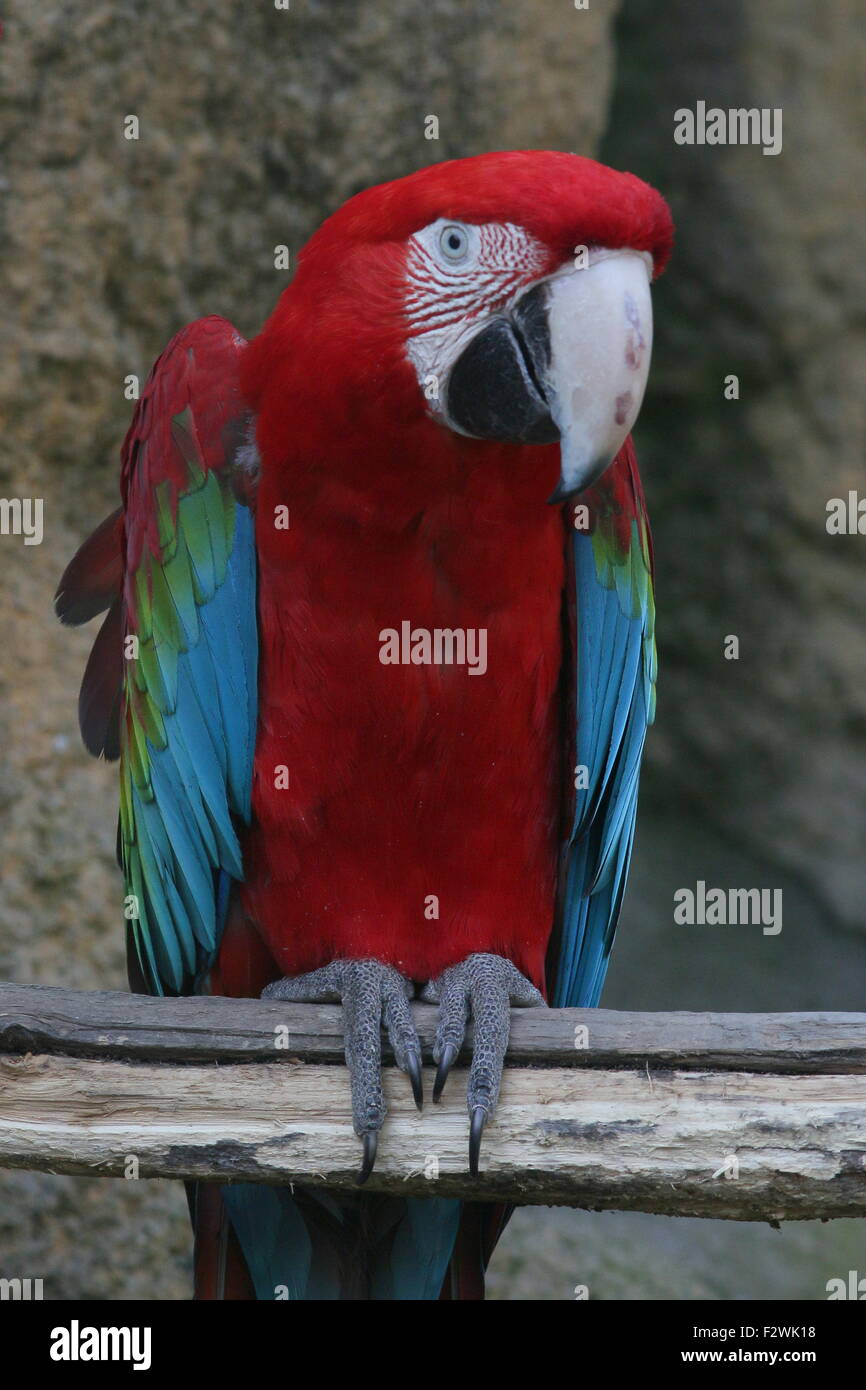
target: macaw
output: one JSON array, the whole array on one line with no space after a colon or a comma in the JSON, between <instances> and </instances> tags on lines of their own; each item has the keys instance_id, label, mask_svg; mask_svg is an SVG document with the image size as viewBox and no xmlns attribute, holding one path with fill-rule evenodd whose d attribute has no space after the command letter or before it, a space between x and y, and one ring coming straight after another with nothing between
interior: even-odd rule
<instances>
[{"instance_id":1,"label":"macaw","mask_svg":"<svg viewBox=\"0 0 866 1390\"><path fill-rule=\"evenodd\" d=\"M370 1174L385 1113L380 1071L382 1026L421 1106L421 1053L409 1003L416 991L439 1006L433 1098L438 1100L473 1017L474 1050L468 1075L469 1169L477 1173L482 1130L497 1105L511 1006L595 1006L602 987L631 857L641 754L654 707L656 673L651 539L631 435L647 381L652 335L650 284L670 255L673 225L663 197L636 177L565 152L520 151L447 161L354 196L312 236L262 333L247 343L225 318L205 317L180 330L152 368L122 447L121 506L83 545L61 579L56 602L61 621L78 625L107 610L84 674L78 717L87 749L120 762L119 852L125 883L130 984L136 991L342 1002L355 1132L364 1145L360 1182ZM508 1210L478 1202L240 1184L190 1184L198 1298L482 1298L485 1266Z\"/></svg>"}]
</instances>

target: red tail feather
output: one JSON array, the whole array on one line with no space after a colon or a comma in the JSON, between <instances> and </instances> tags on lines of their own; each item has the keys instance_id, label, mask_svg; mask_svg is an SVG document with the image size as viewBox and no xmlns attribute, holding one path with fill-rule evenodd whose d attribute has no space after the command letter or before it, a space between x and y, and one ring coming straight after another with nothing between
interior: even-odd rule
<instances>
[{"instance_id":1,"label":"red tail feather","mask_svg":"<svg viewBox=\"0 0 866 1390\"><path fill-rule=\"evenodd\" d=\"M120 715L122 699L123 659L123 611L120 596L114 599L98 633L87 663L79 697L79 721L83 742L93 756L103 756L109 761L118 759L120 752Z\"/></svg>"},{"instance_id":2,"label":"red tail feather","mask_svg":"<svg viewBox=\"0 0 866 1390\"><path fill-rule=\"evenodd\" d=\"M80 547L64 572L55 596L55 610L61 621L68 625L82 625L106 609L121 591L123 558L123 511L119 508L107 517Z\"/></svg>"}]
</instances>

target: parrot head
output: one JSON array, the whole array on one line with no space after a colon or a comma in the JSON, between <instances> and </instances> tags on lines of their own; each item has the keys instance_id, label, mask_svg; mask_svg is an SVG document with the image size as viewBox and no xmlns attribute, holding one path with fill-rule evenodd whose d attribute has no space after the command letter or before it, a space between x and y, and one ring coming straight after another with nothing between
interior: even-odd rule
<instances>
[{"instance_id":1,"label":"parrot head","mask_svg":"<svg viewBox=\"0 0 866 1390\"><path fill-rule=\"evenodd\" d=\"M655 190L631 174L618 172L589 159L563 152L513 151L447 161L357 194L327 220L301 253L295 278L262 333L248 351L244 385L249 399L264 414L297 385L285 373L302 358L306 381L341 383L334 411L348 430L357 430L368 414L378 432L421 425L471 440L528 445L559 442L561 467L553 502L591 485L612 462L637 419L647 380L652 342L651 280L661 272L672 248L673 228L667 204Z\"/></svg>"}]
</instances>

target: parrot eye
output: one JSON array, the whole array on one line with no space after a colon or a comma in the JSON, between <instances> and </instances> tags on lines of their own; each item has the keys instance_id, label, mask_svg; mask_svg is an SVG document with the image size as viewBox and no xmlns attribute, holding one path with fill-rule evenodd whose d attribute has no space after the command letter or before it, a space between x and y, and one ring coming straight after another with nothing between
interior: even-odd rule
<instances>
[{"instance_id":1,"label":"parrot eye","mask_svg":"<svg viewBox=\"0 0 866 1390\"><path fill-rule=\"evenodd\" d=\"M466 229L458 224L447 224L440 233L439 242L440 249L445 259L452 263L458 263L464 261L469 253L470 245L469 235Z\"/></svg>"}]
</instances>

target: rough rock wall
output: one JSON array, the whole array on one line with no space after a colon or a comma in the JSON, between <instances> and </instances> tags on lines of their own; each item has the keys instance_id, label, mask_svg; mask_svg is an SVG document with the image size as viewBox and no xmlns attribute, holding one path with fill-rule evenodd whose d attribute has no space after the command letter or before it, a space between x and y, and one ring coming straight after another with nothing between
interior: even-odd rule
<instances>
[{"instance_id":1,"label":"rough rock wall","mask_svg":"<svg viewBox=\"0 0 866 1390\"><path fill-rule=\"evenodd\" d=\"M611 163L627 162L666 193L679 233L672 267L655 292L657 335L649 399L637 428L656 541L661 675L658 722L650 742L642 809L680 802L755 854L797 873L836 923L863 931L866 825L866 606L863 536L828 536L825 503L858 488L865 499L864 400L866 270L862 207L865 35L855 0L770 0L696 5L689 0L626 0L617 30L618 75L610 128L601 156ZM782 108L782 152L768 156L754 146L675 145L673 112L701 101L709 107ZM740 638L740 660L724 659L723 640L732 633ZM724 399L724 377L739 376L739 401Z\"/></svg>"},{"instance_id":2,"label":"rough rock wall","mask_svg":"<svg viewBox=\"0 0 866 1390\"><path fill-rule=\"evenodd\" d=\"M0 536L0 978L91 988L124 987L119 887L114 861L116 794L113 771L88 759L77 740L76 694L93 633L62 631L52 620L51 599L60 571L80 540L117 502L117 451L131 412L122 384L130 372L141 378L175 329L201 313L225 313L246 335L257 330L286 280L274 267L275 244L297 250L321 219L353 191L440 159L500 148L555 147L593 154L606 117L611 71L610 27L618 4L597 0L584 12L560 0L402 0L369 6L350 0L292 0L289 11L234 0L66 1L13 2L0 46L4 223L0 411L3 419L0 496L44 499L43 545L25 547L20 537ZM0 1274L45 1277L47 1297L185 1297L188 1291L185 1205L181 1187L0 1174ZM138 116L139 140L124 139L124 118ZM438 116L439 141L425 140L425 117Z\"/></svg>"}]
</instances>

